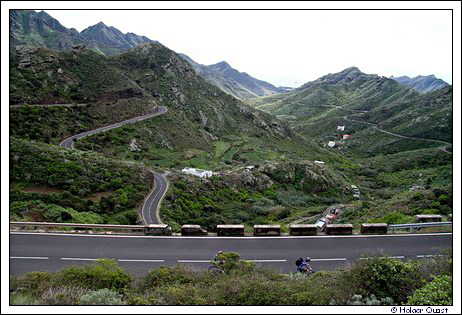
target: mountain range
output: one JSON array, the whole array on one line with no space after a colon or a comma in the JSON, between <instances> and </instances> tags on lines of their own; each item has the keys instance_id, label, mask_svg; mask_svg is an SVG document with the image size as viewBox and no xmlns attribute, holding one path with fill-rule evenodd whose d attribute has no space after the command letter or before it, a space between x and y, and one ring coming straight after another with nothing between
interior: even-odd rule
<instances>
[{"instance_id":1,"label":"mountain range","mask_svg":"<svg viewBox=\"0 0 462 315\"><path fill-rule=\"evenodd\" d=\"M93 50L106 55L115 55L146 42L154 42L148 38L131 33L124 34L114 27L109 27L101 22L95 25L91 26L80 32L73 28L69 29L65 27L57 20L44 11L37 12L33 10L10 10L10 51L14 53L15 46L20 45L34 45L56 50L69 50L76 45L84 45Z\"/></svg>"},{"instance_id":2,"label":"mountain range","mask_svg":"<svg viewBox=\"0 0 462 315\"><path fill-rule=\"evenodd\" d=\"M447 87L449 84L433 75L425 76L420 76L420 75L413 78L407 76L403 76L397 77L391 76L390 78L400 83L408 86L420 92L425 93L431 92L441 88Z\"/></svg>"},{"instance_id":3,"label":"mountain range","mask_svg":"<svg viewBox=\"0 0 462 315\"><path fill-rule=\"evenodd\" d=\"M69 29L65 27L57 20L44 11L38 12L31 10L10 10L10 52L14 54L16 45L32 45L62 51L72 50L74 46L84 45L88 48L99 53L110 56L116 55L146 42L157 42L146 37L131 33L124 34L114 27L108 27L102 21L79 32L73 28ZM278 88L266 82L254 78L246 73L237 71L224 61L213 65L207 66L196 63L186 55L181 54L193 67L198 74L227 93L239 99L245 99L252 98L280 93L287 90L287 88Z\"/></svg>"},{"instance_id":4,"label":"mountain range","mask_svg":"<svg viewBox=\"0 0 462 315\"><path fill-rule=\"evenodd\" d=\"M363 73L356 67L325 75L298 88L277 94L270 86L234 69L224 61L210 66L202 66L158 43L145 38L119 32L100 23L81 32L65 28L44 12L11 12L10 31L11 49L10 60L10 163L13 167L10 214L19 220L52 220L87 223L136 223L138 216L134 210L150 188L144 184L151 181L147 170L168 171L170 186L161 210L162 217L177 233L183 224L199 224L210 229L219 224L290 224L294 222L314 223L333 204L349 204L337 222L358 224L364 222L411 223L415 214L438 213L446 215L452 212L452 162L451 158L452 126L452 85L424 94L386 77ZM64 139L79 133L157 111L161 105L164 111L160 115L76 140L75 150L65 150L57 145ZM193 178L181 172L186 167L212 170L215 175L208 179ZM51 188L61 191L59 195L29 193L23 188L30 186L47 191ZM354 201L351 187L359 187L362 199ZM234 88L246 102L232 96ZM96 193L105 195L99 200L90 198Z\"/></svg>"},{"instance_id":5,"label":"mountain range","mask_svg":"<svg viewBox=\"0 0 462 315\"><path fill-rule=\"evenodd\" d=\"M234 96L239 99L247 99L276 94L286 91L286 89L276 87L269 83L261 80L256 79L244 72L240 72L230 66L227 62L223 61L212 65L203 65L196 62L186 55L184 54L179 54L191 64L197 73L203 77L209 82L217 86L222 90L227 93Z\"/></svg>"}]
</instances>

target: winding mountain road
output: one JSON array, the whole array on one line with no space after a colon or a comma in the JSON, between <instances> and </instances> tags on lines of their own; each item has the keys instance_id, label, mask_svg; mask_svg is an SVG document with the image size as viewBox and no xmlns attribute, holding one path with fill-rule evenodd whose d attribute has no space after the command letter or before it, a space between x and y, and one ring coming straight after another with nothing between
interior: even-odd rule
<instances>
[{"instance_id":1,"label":"winding mountain road","mask_svg":"<svg viewBox=\"0 0 462 315\"><path fill-rule=\"evenodd\" d=\"M157 224L161 223L160 217L158 212L162 198L163 198L168 188L168 182L164 175L151 171L154 178L154 189L149 193L144 202L141 212L142 217L145 224ZM92 130L83 132L72 136L64 140L60 143L60 146L69 149L74 149L74 144L76 140L98 133L103 132L126 125L161 115L167 112L168 108L161 106L154 112L149 114L136 117L119 122Z\"/></svg>"},{"instance_id":2,"label":"winding mountain road","mask_svg":"<svg viewBox=\"0 0 462 315\"><path fill-rule=\"evenodd\" d=\"M379 128L377 124L352 119L347 116L343 116L343 119L351 121L368 125L380 132L397 137L405 139L419 140L444 144L439 148L446 153L451 154L453 153L447 150L447 148L453 145L451 143L444 141L432 139L407 136L395 133ZM340 109L346 111L357 113L368 113L368 110L362 110L348 109L341 106L335 105L324 105L321 104L317 105L309 105L315 107L324 107ZM306 106L306 104L295 102L291 104L293 104Z\"/></svg>"},{"instance_id":3,"label":"winding mountain road","mask_svg":"<svg viewBox=\"0 0 462 315\"><path fill-rule=\"evenodd\" d=\"M311 255L314 270L331 270L348 265L357 260L366 259L370 255L406 260L411 259L423 259L440 255L443 251L452 249L452 233L389 235L310 236L306 237L281 236L277 237L200 237L166 236L104 235L20 232L10 232L10 275L18 275L33 271L55 271L67 266L91 263L100 258L116 259L122 267L134 273L142 274L155 267L163 265L190 264L197 268L207 268L214 254L219 250L239 252L242 258L285 273L295 271L294 261L299 257ZM168 188L166 176L152 171L154 178L154 188L145 199L141 212L145 224L161 223L158 212L160 203ZM162 106L157 112L78 134L61 142L62 147L70 149L74 148L74 141L96 133L105 131L162 114L168 110Z\"/></svg>"},{"instance_id":4,"label":"winding mountain road","mask_svg":"<svg viewBox=\"0 0 462 315\"><path fill-rule=\"evenodd\" d=\"M443 144L444 145L440 148L445 152L449 154L453 154L451 153L453 152L447 151L447 147L452 146L452 143L447 142L445 141L432 139L407 136L395 133L379 128L377 124L352 119L347 116L343 116L343 119L359 123L366 124L370 126L374 129L380 132L397 137L405 139L419 140L437 143Z\"/></svg>"}]
</instances>

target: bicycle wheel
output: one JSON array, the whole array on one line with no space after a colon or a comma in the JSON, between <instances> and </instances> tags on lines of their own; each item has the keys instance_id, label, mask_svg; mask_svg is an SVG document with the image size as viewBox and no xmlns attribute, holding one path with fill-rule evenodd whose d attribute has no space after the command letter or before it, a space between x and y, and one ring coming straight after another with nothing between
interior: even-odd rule
<instances>
[{"instance_id":1,"label":"bicycle wheel","mask_svg":"<svg viewBox=\"0 0 462 315\"><path fill-rule=\"evenodd\" d=\"M225 272L216 266L213 265L209 267L208 270L214 273L221 274Z\"/></svg>"}]
</instances>

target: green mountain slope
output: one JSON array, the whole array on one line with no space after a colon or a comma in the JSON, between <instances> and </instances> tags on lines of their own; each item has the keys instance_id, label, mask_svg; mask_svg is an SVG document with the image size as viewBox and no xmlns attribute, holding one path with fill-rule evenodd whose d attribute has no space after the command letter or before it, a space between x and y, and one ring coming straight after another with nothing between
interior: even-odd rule
<instances>
[{"instance_id":1,"label":"green mountain slope","mask_svg":"<svg viewBox=\"0 0 462 315\"><path fill-rule=\"evenodd\" d=\"M268 187L290 199L313 193L309 181L324 177L327 184L311 199L299 207L290 206L290 200L278 210L284 213L266 219L270 222L321 211L335 198L342 200L351 198L347 179L341 171L351 172L357 165L346 159L317 146L294 133L281 121L272 115L252 108L206 81L195 72L189 63L172 51L158 43L147 43L116 56L108 57L87 49L77 49L70 52L59 52L41 48L26 49L10 59L11 75L10 86L12 99L18 106L10 108L11 125L10 132L15 137L57 144L67 136L107 124L147 113L157 106L164 106L169 109L165 114L80 140L76 144L76 149L97 151L111 158L143 161L149 168L162 167L176 174L185 166L207 168L224 173L243 169L250 165L255 167L282 162L298 170L302 164L305 176L292 171L293 180L286 180L283 169L276 167L265 168L265 188L249 188L256 199L252 201L241 200L243 204L252 204L263 197L263 191ZM236 215L227 213L231 209L226 206L204 211L204 220L210 224L221 222L234 222ZM227 200L220 192L222 188L216 187L210 196L217 205ZM189 203L181 209L185 214L182 219L187 220L196 205ZM224 177L222 185L229 185L237 179ZM314 164L314 160L324 160L327 165L323 168ZM176 216L172 222L179 224L189 223ZM209 199L199 199L201 206L206 207ZM183 181L182 177L172 177L173 185L177 181ZM189 192L186 186L184 191L177 193L184 197ZM208 189L205 182L198 185L198 189ZM69 103L69 106L49 106L57 103ZM42 106L22 106L24 102ZM216 214L223 211L222 219L218 220ZM24 66L24 58L30 65Z\"/></svg>"},{"instance_id":2,"label":"green mountain slope","mask_svg":"<svg viewBox=\"0 0 462 315\"><path fill-rule=\"evenodd\" d=\"M452 138L452 87L447 87L429 94L423 95L393 80L375 75L364 74L358 69L353 67L334 74L329 74L287 93L248 101L254 107L272 113L289 122L295 130L307 136L316 138L319 142L325 144L329 141L336 141L347 146L355 147L357 151L381 153L371 147L375 145L382 148L395 146L395 149L381 152L398 152L403 149L403 143L408 142L405 138L390 134L385 132L390 132L405 136L412 137L438 140L450 142ZM415 147L422 147L440 145L436 142L414 140ZM341 141L341 134L352 134L352 138L347 141ZM337 126L345 126L345 130L337 132Z\"/></svg>"}]
</instances>

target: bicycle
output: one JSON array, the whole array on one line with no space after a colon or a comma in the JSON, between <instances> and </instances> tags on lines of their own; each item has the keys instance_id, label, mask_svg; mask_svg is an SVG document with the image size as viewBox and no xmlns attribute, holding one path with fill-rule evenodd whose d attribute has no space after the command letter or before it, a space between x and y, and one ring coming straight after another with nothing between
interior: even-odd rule
<instances>
[{"instance_id":1,"label":"bicycle","mask_svg":"<svg viewBox=\"0 0 462 315\"><path fill-rule=\"evenodd\" d=\"M217 274L222 274L226 272L222 270L222 269L215 265L213 265L209 267L208 270L209 271L210 271Z\"/></svg>"}]
</instances>

